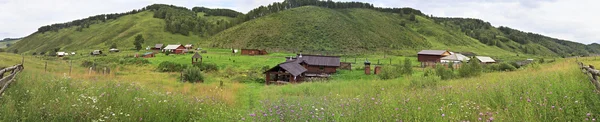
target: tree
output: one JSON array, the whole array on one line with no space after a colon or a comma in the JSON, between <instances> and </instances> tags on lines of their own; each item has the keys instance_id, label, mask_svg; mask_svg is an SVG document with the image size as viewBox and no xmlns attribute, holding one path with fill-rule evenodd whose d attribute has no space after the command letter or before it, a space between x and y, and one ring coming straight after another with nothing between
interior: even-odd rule
<instances>
[{"instance_id":1,"label":"tree","mask_svg":"<svg viewBox=\"0 0 600 122\"><path fill-rule=\"evenodd\" d=\"M138 34L135 38L134 45L136 50L138 51L142 49L142 44L144 43L144 39L142 35L140 34L139 36Z\"/></svg>"}]
</instances>

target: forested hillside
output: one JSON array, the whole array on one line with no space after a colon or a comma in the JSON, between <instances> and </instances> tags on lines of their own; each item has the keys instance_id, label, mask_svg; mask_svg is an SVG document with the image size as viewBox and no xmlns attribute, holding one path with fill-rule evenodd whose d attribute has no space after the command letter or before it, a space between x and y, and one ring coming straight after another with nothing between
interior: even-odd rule
<instances>
[{"instance_id":1,"label":"forested hillside","mask_svg":"<svg viewBox=\"0 0 600 122\"><path fill-rule=\"evenodd\" d=\"M126 49L133 48L132 42L134 36L141 34L148 40L144 45L149 46L155 43L191 43L214 47L227 48L260 48L274 50L301 51L321 51L347 53L382 52L390 53L401 52L413 53L417 50L424 49L449 49L455 51L464 51L495 55L508 55L529 54L545 56L568 56L593 54L600 53L599 44L588 45L520 31L506 27L493 27L490 23L476 19L430 17L418 10L410 8L386 8L376 7L369 3L353 2L341 2L310 0L287 0L255 8L245 14L229 9L214 9L203 7L195 7L191 9L171 5L157 4L148 6L141 9L123 13L107 14L98 15L83 19L40 27L39 30L6 50L12 52L48 52L58 50L90 50L96 48L105 48L113 44L117 44Z\"/></svg>"}]
</instances>

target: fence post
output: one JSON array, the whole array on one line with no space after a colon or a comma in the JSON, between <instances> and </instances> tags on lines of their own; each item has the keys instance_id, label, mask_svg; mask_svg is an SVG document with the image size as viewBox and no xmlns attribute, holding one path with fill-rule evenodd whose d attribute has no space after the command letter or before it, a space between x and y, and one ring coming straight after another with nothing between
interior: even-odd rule
<instances>
[{"instance_id":1,"label":"fence post","mask_svg":"<svg viewBox=\"0 0 600 122\"><path fill-rule=\"evenodd\" d=\"M69 75L71 75L72 71L72 60L70 60L70 66Z\"/></svg>"},{"instance_id":2,"label":"fence post","mask_svg":"<svg viewBox=\"0 0 600 122\"><path fill-rule=\"evenodd\" d=\"M46 60L45 64L45 68L44 71L47 72L47 66L48 62Z\"/></svg>"}]
</instances>

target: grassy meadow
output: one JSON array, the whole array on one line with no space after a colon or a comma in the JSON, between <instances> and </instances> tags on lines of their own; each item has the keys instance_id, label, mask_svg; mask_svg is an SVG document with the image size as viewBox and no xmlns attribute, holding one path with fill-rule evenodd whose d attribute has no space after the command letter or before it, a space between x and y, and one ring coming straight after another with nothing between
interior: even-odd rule
<instances>
[{"instance_id":1,"label":"grassy meadow","mask_svg":"<svg viewBox=\"0 0 600 122\"><path fill-rule=\"evenodd\" d=\"M205 62L215 64L219 67L219 71L203 73L206 78L204 83L188 83L179 81L179 73L164 73L155 71L159 62L168 61L189 65L191 61L191 54L181 55L171 55L157 54L157 57L148 59L149 64L137 65L116 65L108 75L91 72L80 65L83 61L98 58L122 58L135 52L126 51L103 57L73 56L68 58L74 62L72 72L69 76L70 60L25 56L25 69L0 99L0 119L7 121L576 121L595 120L600 117L600 96L577 66L574 59L558 59L552 63L535 65L510 72L497 72L485 73L478 77L444 80L434 77L422 77L423 69L417 68L416 57L385 56L394 62L406 58L412 59L415 74L392 79L384 80L375 75L363 75L362 62L367 58L374 63L376 59L382 59L381 64L390 63L381 56L361 56L343 57L341 61L353 62L354 57L359 58L353 70L341 70L329 80L290 85L269 85L241 81L258 74L250 72L265 66L273 66L284 60L288 53L272 53L266 56L247 56L233 55L226 49L208 49L208 53L202 54ZM0 67L13 65L21 62L22 56L0 52ZM586 64L600 65L600 60L593 57L578 59ZM419 82L432 82L433 85L421 86ZM48 62L48 72L44 72L44 65Z\"/></svg>"}]
</instances>

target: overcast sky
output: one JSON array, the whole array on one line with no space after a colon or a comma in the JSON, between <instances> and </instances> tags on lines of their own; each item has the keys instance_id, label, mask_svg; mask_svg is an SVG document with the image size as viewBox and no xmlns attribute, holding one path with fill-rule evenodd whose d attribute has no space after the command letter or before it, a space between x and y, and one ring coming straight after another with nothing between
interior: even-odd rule
<instances>
[{"instance_id":1,"label":"overcast sky","mask_svg":"<svg viewBox=\"0 0 600 122\"><path fill-rule=\"evenodd\" d=\"M420 10L426 14L441 17L454 17L477 18L489 22L495 26L505 26L524 31L537 33L557 38L579 42L587 44L600 42L600 26L598 12L600 12L600 0L354 0L357 1L371 3L378 7L411 7ZM227 8L239 11L245 13L252 9L262 5L267 5L274 2L279 2L284 0L0 0L0 38L5 38L24 37L34 32L41 26L56 23L61 23L83 18L90 16L109 13L119 13L142 8L148 5L156 3L171 4L190 8L196 6L205 6L211 8Z\"/></svg>"}]
</instances>

